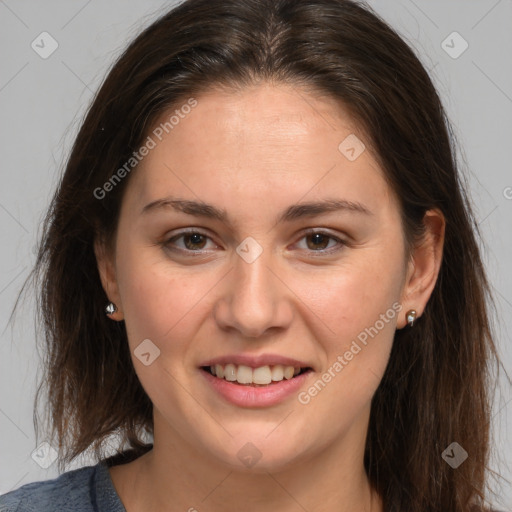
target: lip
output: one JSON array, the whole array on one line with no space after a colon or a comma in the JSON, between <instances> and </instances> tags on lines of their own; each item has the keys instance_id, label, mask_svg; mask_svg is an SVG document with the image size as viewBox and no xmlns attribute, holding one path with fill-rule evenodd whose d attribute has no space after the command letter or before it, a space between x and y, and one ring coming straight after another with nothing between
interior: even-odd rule
<instances>
[{"instance_id":1,"label":"lip","mask_svg":"<svg viewBox=\"0 0 512 512\"><path fill-rule=\"evenodd\" d=\"M205 370L199 369L200 373L204 376L208 385L217 393L227 401L237 406L251 408L258 408L269 407L278 404L293 395L295 395L304 384L309 375L313 373L311 370L296 376L288 380L284 379L281 381L270 384L268 386L256 387L245 385L236 384L214 376Z\"/></svg>"},{"instance_id":2,"label":"lip","mask_svg":"<svg viewBox=\"0 0 512 512\"><path fill-rule=\"evenodd\" d=\"M310 368L314 370L313 366L306 362L276 354L262 354L257 356L253 356L245 354L232 354L213 358L201 363L198 367L207 366L213 366L216 364L225 365L230 363L238 365L244 365L252 368L256 368L267 365L270 366L276 365L291 366L303 368Z\"/></svg>"}]
</instances>

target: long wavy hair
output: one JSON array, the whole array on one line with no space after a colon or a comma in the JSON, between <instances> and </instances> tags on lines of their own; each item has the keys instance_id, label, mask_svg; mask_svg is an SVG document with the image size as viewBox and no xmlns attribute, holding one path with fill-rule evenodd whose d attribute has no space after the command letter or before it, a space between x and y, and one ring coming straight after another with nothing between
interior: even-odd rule
<instances>
[{"instance_id":1,"label":"long wavy hair","mask_svg":"<svg viewBox=\"0 0 512 512\"><path fill-rule=\"evenodd\" d=\"M131 361L124 323L110 321L102 311L107 299L100 281L93 245L98 237L110 243L115 235L123 193L135 169L100 199L97 192L138 150L161 114L213 87L243 88L265 81L303 87L339 101L348 110L364 132L399 202L405 243L409 252L422 233L424 212L437 207L447 219L443 259L436 285L424 313L412 329L396 330L388 366L372 401L364 461L369 481L383 498L385 510L415 512L484 510L489 451L491 361L499 362L490 323L491 294L477 243L480 236L455 153L456 140L433 83L414 51L370 7L348 0L187 0L163 15L136 37L113 65L87 111L46 216L36 264L30 277L40 292L38 311L44 330L44 375L37 393L35 411L43 397L48 409L47 427L59 450L61 463L70 461L90 448L101 459L107 438L117 434L120 445L135 457L150 449L144 433L153 434L152 404L138 380ZM440 455L454 440L470 454L466 461L455 470ZM36 433L41 420L34 414Z\"/></svg>"}]
</instances>

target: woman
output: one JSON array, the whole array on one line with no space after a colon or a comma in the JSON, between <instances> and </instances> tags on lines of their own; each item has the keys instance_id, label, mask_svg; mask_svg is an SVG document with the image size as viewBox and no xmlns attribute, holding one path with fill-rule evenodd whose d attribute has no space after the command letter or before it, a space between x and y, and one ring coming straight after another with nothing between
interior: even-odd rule
<instances>
[{"instance_id":1,"label":"woman","mask_svg":"<svg viewBox=\"0 0 512 512\"><path fill-rule=\"evenodd\" d=\"M60 447L61 465L93 447L99 464L65 473L55 480L26 485L0 498L4 510L171 511L175 510L444 511L488 510L484 496L490 414L489 367L496 354L487 314L488 284L479 254L471 209L459 178L447 118L429 76L407 44L371 11L349 0L215 1L188 0L169 12L137 37L113 67L88 111L50 209L34 275L40 278L48 355L46 380L55 445ZM119 436L119 454L107 458L103 449L112 434Z\"/></svg>"}]
</instances>

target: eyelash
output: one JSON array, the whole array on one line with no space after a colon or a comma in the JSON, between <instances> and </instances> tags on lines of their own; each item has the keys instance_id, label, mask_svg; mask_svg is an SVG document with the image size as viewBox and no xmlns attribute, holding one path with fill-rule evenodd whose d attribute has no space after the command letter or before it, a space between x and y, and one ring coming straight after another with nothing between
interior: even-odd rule
<instances>
[{"instance_id":1,"label":"eyelash","mask_svg":"<svg viewBox=\"0 0 512 512\"><path fill-rule=\"evenodd\" d=\"M196 254L201 255L208 251L200 250L194 251L194 250L171 247L172 243L173 242L187 235L191 235L198 234L210 240L212 239L207 234L195 229L182 231L163 242L163 246L166 248L176 252L183 252L191 254ZM308 250L314 255L318 254L323 255L328 255L339 251L348 244L344 241L324 231L316 230L310 230L302 234L301 240L315 234L322 235L338 243L338 247L334 248L317 250Z\"/></svg>"}]
</instances>

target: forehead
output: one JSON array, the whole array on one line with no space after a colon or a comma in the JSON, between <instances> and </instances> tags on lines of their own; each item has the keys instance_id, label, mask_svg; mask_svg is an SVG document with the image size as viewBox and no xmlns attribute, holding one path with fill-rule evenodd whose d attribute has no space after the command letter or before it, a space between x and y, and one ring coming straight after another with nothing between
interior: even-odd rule
<instances>
[{"instance_id":1,"label":"forehead","mask_svg":"<svg viewBox=\"0 0 512 512\"><path fill-rule=\"evenodd\" d=\"M256 207L251 198L258 197L273 205L296 202L302 197L306 199L319 199L327 193L341 195L344 199L365 202L371 208L378 209L391 201L391 194L382 172L368 148L369 144L357 123L340 104L330 97L323 97L293 86L264 84L236 91L212 90L195 97L196 105L192 108L180 108L180 104L162 115L148 134L156 144L135 170L132 181L130 199L141 205L169 194L182 196L215 204L251 208Z\"/></svg>"}]
</instances>

